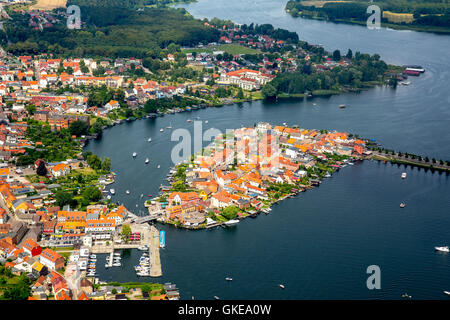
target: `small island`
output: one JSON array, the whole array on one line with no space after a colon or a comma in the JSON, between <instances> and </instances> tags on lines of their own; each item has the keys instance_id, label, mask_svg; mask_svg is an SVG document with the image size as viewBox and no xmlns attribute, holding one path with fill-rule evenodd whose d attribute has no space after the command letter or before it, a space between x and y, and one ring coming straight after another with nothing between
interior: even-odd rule
<instances>
[{"instance_id":1,"label":"small island","mask_svg":"<svg viewBox=\"0 0 450 320\"><path fill-rule=\"evenodd\" d=\"M228 226L237 224L241 218L257 216L260 212L269 213L273 204L277 202L319 185L324 178L331 177L332 173L347 165L371 155L371 151L367 147L371 142L343 132L305 129L299 127L273 126L267 123L257 123L254 127L237 129L216 137L210 145L203 150L202 154L192 155L189 161L185 161L173 168L168 176L169 186L160 186L163 193L160 197L145 202L150 215L160 222L191 229L208 228L221 225Z\"/></svg>"}]
</instances>

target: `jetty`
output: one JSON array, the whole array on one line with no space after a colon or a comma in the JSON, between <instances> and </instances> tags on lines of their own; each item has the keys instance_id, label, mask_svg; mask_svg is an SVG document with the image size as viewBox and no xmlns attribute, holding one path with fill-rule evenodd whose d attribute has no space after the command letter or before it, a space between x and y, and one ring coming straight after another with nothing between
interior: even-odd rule
<instances>
[{"instance_id":1,"label":"jetty","mask_svg":"<svg viewBox=\"0 0 450 320\"><path fill-rule=\"evenodd\" d=\"M110 252L109 259L108 267L112 267L113 263L114 254L114 250Z\"/></svg>"},{"instance_id":2,"label":"jetty","mask_svg":"<svg viewBox=\"0 0 450 320\"><path fill-rule=\"evenodd\" d=\"M159 232L154 226L150 226L150 244L149 248L150 264L150 276L153 277L158 277L162 276L162 272L160 256L159 247Z\"/></svg>"}]
</instances>

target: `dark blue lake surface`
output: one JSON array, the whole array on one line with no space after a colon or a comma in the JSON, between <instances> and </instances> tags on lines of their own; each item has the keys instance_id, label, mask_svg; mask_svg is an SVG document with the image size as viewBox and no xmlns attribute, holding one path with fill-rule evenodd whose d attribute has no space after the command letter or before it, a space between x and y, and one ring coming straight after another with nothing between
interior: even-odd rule
<instances>
[{"instance_id":1,"label":"dark blue lake surface","mask_svg":"<svg viewBox=\"0 0 450 320\"><path fill-rule=\"evenodd\" d=\"M227 299L397 299L405 292L418 299L446 299L443 290L450 290L450 255L434 252L433 246L450 244L450 176L402 166L366 161L342 169L317 188L275 205L271 213L240 222L235 228L198 231L188 231L160 225L156 227L166 230L166 248L161 253L163 278L137 278L132 267L137 264L140 251L130 251L130 257L123 257L124 267L104 270L101 257L99 269L101 280L174 282L179 287L182 298L211 299L215 296ZM213 127L223 131L264 121L276 124L300 125L305 128L340 130L375 139L386 147L436 158L450 159L450 118L449 67L450 37L424 33L383 29L374 31L363 27L292 18L283 12L284 0L272 1L266 0L250 1L243 9L241 0L202 0L184 7L196 17L220 17L243 23L268 23L298 32L302 39L323 44L326 48L378 53L389 63L404 64L421 64L427 71L418 78L410 78L412 85L394 89L379 87L360 93L301 101L255 102L183 113L150 120L139 120L107 129L100 140L90 142L86 148L102 157L109 156L112 161L112 170L118 174L115 184L116 194L113 199L121 202L137 213L144 210L143 203L148 194L156 195L171 166L171 150L178 142L171 142L171 130L158 131L167 127L193 129L193 123L187 123L188 119L203 121L203 130ZM381 290L368 290L366 286L366 267L377 264L381 269ZM400 179L401 172L407 172L407 180ZM338 104L347 104L347 109L339 109ZM407 204L404 209L398 208L401 201ZM284 291L278 287L280 282L287 287ZM233 282L226 282L224 277L233 277ZM135 160L131 156L133 152L139 153ZM143 163L146 157L150 158L150 164Z\"/></svg>"}]
</instances>

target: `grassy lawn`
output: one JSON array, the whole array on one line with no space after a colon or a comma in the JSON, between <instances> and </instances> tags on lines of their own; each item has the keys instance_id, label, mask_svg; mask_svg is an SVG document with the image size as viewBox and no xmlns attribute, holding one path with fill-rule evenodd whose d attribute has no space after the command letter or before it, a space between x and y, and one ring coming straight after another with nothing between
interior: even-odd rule
<instances>
[{"instance_id":1,"label":"grassy lawn","mask_svg":"<svg viewBox=\"0 0 450 320\"><path fill-rule=\"evenodd\" d=\"M213 51L223 51L233 55L242 54L258 54L261 52L258 50L250 48L237 44L221 44L221 45L205 47L206 48L198 48L186 49L182 51L185 53L191 53L195 51L195 52L200 53L202 52L213 53Z\"/></svg>"}]
</instances>

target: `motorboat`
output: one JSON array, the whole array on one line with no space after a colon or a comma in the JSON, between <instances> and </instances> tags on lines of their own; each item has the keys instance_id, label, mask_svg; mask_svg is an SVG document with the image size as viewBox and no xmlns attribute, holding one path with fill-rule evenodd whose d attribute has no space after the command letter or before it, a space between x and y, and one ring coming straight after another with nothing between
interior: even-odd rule
<instances>
[{"instance_id":1,"label":"motorboat","mask_svg":"<svg viewBox=\"0 0 450 320\"><path fill-rule=\"evenodd\" d=\"M130 194L130 191L128 190L126 190L126 194Z\"/></svg>"},{"instance_id":2,"label":"motorboat","mask_svg":"<svg viewBox=\"0 0 450 320\"><path fill-rule=\"evenodd\" d=\"M137 156L137 153L135 151L132 156L135 157Z\"/></svg>"},{"instance_id":3,"label":"motorboat","mask_svg":"<svg viewBox=\"0 0 450 320\"><path fill-rule=\"evenodd\" d=\"M139 250L143 251L148 250L148 247L149 246L146 245L138 247L138 251Z\"/></svg>"},{"instance_id":4,"label":"motorboat","mask_svg":"<svg viewBox=\"0 0 450 320\"><path fill-rule=\"evenodd\" d=\"M205 124L209 123L208 122L208 120L205 120Z\"/></svg>"},{"instance_id":5,"label":"motorboat","mask_svg":"<svg viewBox=\"0 0 450 320\"><path fill-rule=\"evenodd\" d=\"M149 276L150 276L150 273L148 272L137 272L138 277L139 276L144 276L142 277Z\"/></svg>"},{"instance_id":6,"label":"motorboat","mask_svg":"<svg viewBox=\"0 0 450 320\"><path fill-rule=\"evenodd\" d=\"M110 200L111 199L111 195L107 195L107 199Z\"/></svg>"},{"instance_id":7,"label":"motorboat","mask_svg":"<svg viewBox=\"0 0 450 320\"><path fill-rule=\"evenodd\" d=\"M230 277L226 277L225 280L227 281L231 281L234 280Z\"/></svg>"},{"instance_id":8,"label":"motorboat","mask_svg":"<svg viewBox=\"0 0 450 320\"><path fill-rule=\"evenodd\" d=\"M113 196L115 193L115 189L110 189L110 192Z\"/></svg>"},{"instance_id":9,"label":"motorboat","mask_svg":"<svg viewBox=\"0 0 450 320\"><path fill-rule=\"evenodd\" d=\"M400 208L404 208L406 205L406 204L402 202L400 205Z\"/></svg>"},{"instance_id":10,"label":"motorboat","mask_svg":"<svg viewBox=\"0 0 450 320\"><path fill-rule=\"evenodd\" d=\"M450 295L450 291L445 291L443 292L447 295Z\"/></svg>"},{"instance_id":11,"label":"motorboat","mask_svg":"<svg viewBox=\"0 0 450 320\"><path fill-rule=\"evenodd\" d=\"M404 179L405 179L407 175L406 172L404 172L401 174L401 178Z\"/></svg>"},{"instance_id":12,"label":"motorboat","mask_svg":"<svg viewBox=\"0 0 450 320\"><path fill-rule=\"evenodd\" d=\"M165 130L162 128L161 127L160 132L163 132Z\"/></svg>"},{"instance_id":13,"label":"motorboat","mask_svg":"<svg viewBox=\"0 0 450 320\"><path fill-rule=\"evenodd\" d=\"M189 124L192 120L191 119L187 119L187 121Z\"/></svg>"},{"instance_id":14,"label":"motorboat","mask_svg":"<svg viewBox=\"0 0 450 320\"><path fill-rule=\"evenodd\" d=\"M146 158L145 163L148 164L150 160L148 159L150 158Z\"/></svg>"},{"instance_id":15,"label":"motorboat","mask_svg":"<svg viewBox=\"0 0 450 320\"><path fill-rule=\"evenodd\" d=\"M148 142L151 142L152 140L152 138L150 136L148 139Z\"/></svg>"},{"instance_id":16,"label":"motorboat","mask_svg":"<svg viewBox=\"0 0 450 320\"><path fill-rule=\"evenodd\" d=\"M342 108L346 108L346 105L342 104L338 106L340 107L338 108L344 109Z\"/></svg>"},{"instance_id":17,"label":"motorboat","mask_svg":"<svg viewBox=\"0 0 450 320\"><path fill-rule=\"evenodd\" d=\"M219 300L219 297L218 296L214 296L215 299L218 300Z\"/></svg>"},{"instance_id":18,"label":"motorboat","mask_svg":"<svg viewBox=\"0 0 450 320\"><path fill-rule=\"evenodd\" d=\"M119 252L114 252L114 256L121 256L121 253Z\"/></svg>"},{"instance_id":19,"label":"motorboat","mask_svg":"<svg viewBox=\"0 0 450 320\"><path fill-rule=\"evenodd\" d=\"M402 298L407 298L411 299L412 297L413 296L406 294L408 293L404 293L403 295L402 293Z\"/></svg>"},{"instance_id":20,"label":"motorboat","mask_svg":"<svg viewBox=\"0 0 450 320\"><path fill-rule=\"evenodd\" d=\"M160 168L160 165L158 165L157 168Z\"/></svg>"},{"instance_id":21,"label":"motorboat","mask_svg":"<svg viewBox=\"0 0 450 320\"><path fill-rule=\"evenodd\" d=\"M172 126L170 122L170 125L165 128L169 129L172 129Z\"/></svg>"},{"instance_id":22,"label":"motorboat","mask_svg":"<svg viewBox=\"0 0 450 320\"><path fill-rule=\"evenodd\" d=\"M90 258L95 259L96 257L96 255L95 254L91 254L90 257Z\"/></svg>"},{"instance_id":23,"label":"motorboat","mask_svg":"<svg viewBox=\"0 0 450 320\"><path fill-rule=\"evenodd\" d=\"M231 219L233 220L226 221L224 224L227 226L235 226L238 222L239 224L239 220L235 219Z\"/></svg>"},{"instance_id":24,"label":"motorboat","mask_svg":"<svg viewBox=\"0 0 450 320\"><path fill-rule=\"evenodd\" d=\"M285 289L285 286L283 284L279 284L279 286L281 289Z\"/></svg>"},{"instance_id":25,"label":"motorboat","mask_svg":"<svg viewBox=\"0 0 450 320\"><path fill-rule=\"evenodd\" d=\"M113 266L116 267L120 267L121 265L121 263L119 262L117 263L113 263Z\"/></svg>"},{"instance_id":26,"label":"motorboat","mask_svg":"<svg viewBox=\"0 0 450 320\"><path fill-rule=\"evenodd\" d=\"M444 246L440 247L435 247L435 250L438 251L444 252L448 252L450 251L448 246Z\"/></svg>"}]
</instances>

